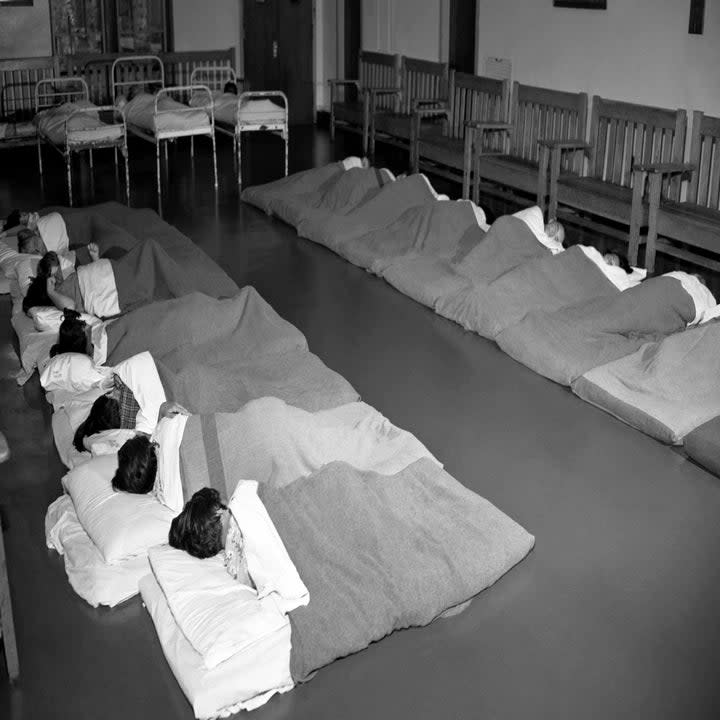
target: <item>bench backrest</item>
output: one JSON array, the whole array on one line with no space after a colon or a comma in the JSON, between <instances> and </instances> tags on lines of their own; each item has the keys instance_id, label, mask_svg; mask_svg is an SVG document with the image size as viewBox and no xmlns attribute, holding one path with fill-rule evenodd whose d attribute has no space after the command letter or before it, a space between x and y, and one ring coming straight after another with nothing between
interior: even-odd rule
<instances>
[{"instance_id":1,"label":"bench backrest","mask_svg":"<svg viewBox=\"0 0 720 720\"><path fill-rule=\"evenodd\" d=\"M586 93L573 93L521 84L514 82L511 106L511 119L513 126L510 154L537 165L540 151L538 141L542 139L559 139L566 140L584 138L586 130L588 98ZM564 161L563 170L580 173L582 158L575 159L573 153L564 153L568 156Z\"/></svg>"},{"instance_id":2,"label":"bench backrest","mask_svg":"<svg viewBox=\"0 0 720 720\"><path fill-rule=\"evenodd\" d=\"M402 92L398 111L403 114L411 114L414 109L413 104L416 99L433 100L448 100L449 92L449 64L408 57L403 57L401 86Z\"/></svg>"},{"instance_id":3,"label":"bench backrest","mask_svg":"<svg viewBox=\"0 0 720 720\"><path fill-rule=\"evenodd\" d=\"M465 123L472 120L476 120L502 122L506 120L509 107L510 84L508 80L502 80L453 71L450 73L450 119L448 129L448 137L455 139L463 139L465 134Z\"/></svg>"},{"instance_id":4,"label":"bench backrest","mask_svg":"<svg viewBox=\"0 0 720 720\"><path fill-rule=\"evenodd\" d=\"M720 118L705 115L700 111L695 111L693 115L690 154L689 162L695 165L696 169L691 175L688 188L687 201L716 210L720 210Z\"/></svg>"},{"instance_id":5,"label":"bench backrest","mask_svg":"<svg viewBox=\"0 0 720 720\"><path fill-rule=\"evenodd\" d=\"M35 86L38 81L60 75L57 58L53 57L36 57L34 58L21 58L6 60L0 60L0 118L5 118L12 115L17 119L29 119L35 112Z\"/></svg>"},{"instance_id":6,"label":"bench backrest","mask_svg":"<svg viewBox=\"0 0 720 720\"><path fill-rule=\"evenodd\" d=\"M127 57L127 53L118 53L96 54L84 53L64 57L65 68L68 75L84 76L90 91L90 98L94 103L103 104L114 101L111 97L111 70L113 62L119 58ZM190 85L191 73L195 68L225 65L230 67L234 62L234 48L226 50L212 51L171 52L158 54L162 61L164 69L164 83L166 87ZM151 82L159 77L149 61L144 64L137 64L123 69L123 79L130 80L149 76Z\"/></svg>"},{"instance_id":7,"label":"bench backrest","mask_svg":"<svg viewBox=\"0 0 720 720\"><path fill-rule=\"evenodd\" d=\"M684 154L687 120L687 113L683 110L675 110L609 100L597 96L593 97L593 107L589 140L591 147L589 176L623 187L631 187L633 177L632 166L637 163L664 162L682 162ZM675 176L664 183L663 196L679 200L681 177Z\"/></svg>"},{"instance_id":8,"label":"bench backrest","mask_svg":"<svg viewBox=\"0 0 720 720\"><path fill-rule=\"evenodd\" d=\"M368 88L378 88L401 89L401 77L402 59L400 55L361 50L359 54L359 81L361 90ZM378 108L385 110L395 109L398 105L398 98L394 96L379 96L377 104Z\"/></svg>"}]
</instances>

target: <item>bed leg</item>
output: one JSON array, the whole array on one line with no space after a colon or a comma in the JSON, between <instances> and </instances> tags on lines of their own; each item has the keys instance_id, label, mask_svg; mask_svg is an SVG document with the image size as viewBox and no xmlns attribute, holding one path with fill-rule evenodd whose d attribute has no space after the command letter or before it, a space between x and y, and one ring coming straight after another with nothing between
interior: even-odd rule
<instances>
[{"instance_id":1,"label":"bed leg","mask_svg":"<svg viewBox=\"0 0 720 720\"><path fill-rule=\"evenodd\" d=\"M67 152L66 157L66 163L67 181L68 189L69 205L71 208L73 204L72 183L71 154Z\"/></svg>"},{"instance_id":2,"label":"bed leg","mask_svg":"<svg viewBox=\"0 0 720 720\"><path fill-rule=\"evenodd\" d=\"M39 172L42 177L43 172L42 153L41 146L41 142L38 136L37 145L38 160Z\"/></svg>"},{"instance_id":3,"label":"bed leg","mask_svg":"<svg viewBox=\"0 0 720 720\"><path fill-rule=\"evenodd\" d=\"M289 163L289 128L290 127L286 126L285 133L285 176L288 177Z\"/></svg>"},{"instance_id":4,"label":"bed leg","mask_svg":"<svg viewBox=\"0 0 720 720\"><path fill-rule=\"evenodd\" d=\"M94 169L93 151L91 148L89 151L89 163L91 171Z\"/></svg>"},{"instance_id":5,"label":"bed leg","mask_svg":"<svg viewBox=\"0 0 720 720\"><path fill-rule=\"evenodd\" d=\"M121 152L124 158L125 178L126 194L126 198L128 206L130 205L130 187L129 164L129 155L127 147L124 147Z\"/></svg>"},{"instance_id":6,"label":"bed leg","mask_svg":"<svg viewBox=\"0 0 720 720\"><path fill-rule=\"evenodd\" d=\"M213 162L214 180L214 186L216 190L218 187L218 175L217 164L216 149L216 145L215 132L211 133L212 147Z\"/></svg>"},{"instance_id":7,"label":"bed leg","mask_svg":"<svg viewBox=\"0 0 720 720\"><path fill-rule=\"evenodd\" d=\"M238 187L241 188L242 186L242 170L241 161L242 157L241 152L241 132L238 132L237 137L237 163Z\"/></svg>"},{"instance_id":8,"label":"bed leg","mask_svg":"<svg viewBox=\"0 0 720 720\"><path fill-rule=\"evenodd\" d=\"M191 158L194 159L194 136L191 136L190 140L191 146Z\"/></svg>"},{"instance_id":9,"label":"bed leg","mask_svg":"<svg viewBox=\"0 0 720 720\"><path fill-rule=\"evenodd\" d=\"M160 160L160 144L158 141L156 144L156 169L157 179L156 177L157 185L158 209L159 214L162 218L162 202L161 183ZM167 150L167 146L165 149Z\"/></svg>"}]
</instances>

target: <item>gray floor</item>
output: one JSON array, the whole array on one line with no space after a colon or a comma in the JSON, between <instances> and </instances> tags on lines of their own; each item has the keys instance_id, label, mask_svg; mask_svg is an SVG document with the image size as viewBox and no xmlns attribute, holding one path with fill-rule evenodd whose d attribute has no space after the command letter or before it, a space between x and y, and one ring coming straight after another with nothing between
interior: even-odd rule
<instances>
[{"instance_id":1,"label":"gray floor","mask_svg":"<svg viewBox=\"0 0 720 720\"><path fill-rule=\"evenodd\" d=\"M437 316L323 248L297 238L290 228L238 203L228 143L221 142L221 189L216 198L207 184L209 165L202 152L194 169L183 151L171 152L172 182L166 199L167 217L217 259L240 284L251 282L278 312L306 333L311 349L354 384L365 400L423 440L459 481L486 497L537 536L532 555L473 602L465 613L422 629L401 632L320 671L313 680L252 713L254 718L344 718L637 719L720 718L720 691L715 675L720 664L720 482L673 451L629 428L504 356L496 346ZM21 663L21 680L14 689L7 686L0 659L0 718L36 720L47 718L192 718L192 712L165 661L150 620L137 598L114 610L92 609L76 596L66 581L61 558L44 547L43 518L46 505L59 495L62 469L50 440L48 411L35 380L19 390L10 376L18 368L8 322L9 301L0 298L0 428L6 432L14 456L0 468L0 496ZM0 207L63 201L62 169L56 164L43 191L38 185L32 149L8 154L16 174L0 169ZM356 148L354 138L331 149L324 134L295 135L293 166L298 169ZM139 144L132 155L135 206L154 203L151 148ZM248 149L248 181L260 182L279 172L278 146L258 141ZM116 187L110 172L100 176L93 197L86 173L77 180L84 202L115 197Z\"/></svg>"}]
</instances>

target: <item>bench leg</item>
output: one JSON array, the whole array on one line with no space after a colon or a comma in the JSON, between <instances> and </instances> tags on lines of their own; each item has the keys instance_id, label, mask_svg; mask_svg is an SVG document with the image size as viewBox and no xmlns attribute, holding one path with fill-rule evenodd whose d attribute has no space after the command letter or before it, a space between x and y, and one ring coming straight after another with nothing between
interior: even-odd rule
<instances>
[{"instance_id":1,"label":"bench leg","mask_svg":"<svg viewBox=\"0 0 720 720\"><path fill-rule=\"evenodd\" d=\"M465 132L464 141L463 177L462 199L469 200L470 196L471 168L473 149L472 137L473 131L468 128Z\"/></svg>"},{"instance_id":2,"label":"bench leg","mask_svg":"<svg viewBox=\"0 0 720 720\"><path fill-rule=\"evenodd\" d=\"M550 163L550 184L548 210L547 216L549 221L557 219L558 199L558 181L560 172L561 156L559 149L555 149L551 154Z\"/></svg>"},{"instance_id":3,"label":"bench leg","mask_svg":"<svg viewBox=\"0 0 720 720\"><path fill-rule=\"evenodd\" d=\"M536 203L540 208L544 216L546 209L548 177L549 156L550 152L548 147L543 145L540 151L537 194Z\"/></svg>"},{"instance_id":4,"label":"bench leg","mask_svg":"<svg viewBox=\"0 0 720 720\"><path fill-rule=\"evenodd\" d=\"M331 142L335 142L335 114L334 103L331 99L330 127L330 136Z\"/></svg>"},{"instance_id":5,"label":"bench leg","mask_svg":"<svg viewBox=\"0 0 720 720\"><path fill-rule=\"evenodd\" d=\"M654 274L654 267L657 243L657 223L661 196L662 180L663 178L661 174L654 174L650 176L649 191L649 212L648 233L646 245L645 260L645 265L649 275Z\"/></svg>"},{"instance_id":6,"label":"bench leg","mask_svg":"<svg viewBox=\"0 0 720 720\"><path fill-rule=\"evenodd\" d=\"M1 632L10 681L14 682L19 676L19 665L12 610L6 560L2 527L0 522L0 618L2 633Z\"/></svg>"},{"instance_id":7,"label":"bench leg","mask_svg":"<svg viewBox=\"0 0 720 720\"><path fill-rule=\"evenodd\" d=\"M637 171L633 173L633 189L629 233L628 256L628 260L631 266L637 266L639 253L641 224L643 204L643 195L644 173Z\"/></svg>"},{"instance_id":8,"label":"bench leg","mask_svg":"<svg viewBox=\"0 0 720 720\"><path fill-rule=\"evenodd\" d=\"M363 121L362 150L364 158L368 156L369 146L370 119L369 104L369 98L367 94L363 94Z\"/></svg>"}]
</instances>

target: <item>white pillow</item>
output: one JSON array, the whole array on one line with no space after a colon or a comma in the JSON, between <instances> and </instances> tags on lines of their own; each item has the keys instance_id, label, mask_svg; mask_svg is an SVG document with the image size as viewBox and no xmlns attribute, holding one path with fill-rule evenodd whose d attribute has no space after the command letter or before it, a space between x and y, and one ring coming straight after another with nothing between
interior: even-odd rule
<instances>
[{"instance_id":1,"label":"white pillow","mask_svg":"<svg viewBox=\"0 0 720 720\"><path fill-rule=\"evenodd\" d=\"M151 547L149 557L153 573L162 589L174 618L182 632L202 658L205 667L211 669L256 642L287 625L287 618L270 597L259 599L255 590L234 580L226 571L222 554L206 559L194 558L185 552L166 546Z\"/></svg>"},{"instance_id":2,"label":"white pillow","mask_svg":"<svg viewBox=\"0 0 720 720\"><path fill-rule=\"evenodd\" d=\"M106 563L113 564L129 557L145 554L151 546L166 542L174 513L159 503L152 494L141 495L115 491L110 484L118 466L117 454L97 456L71 470L63 479L63 485L71 497L80 522L103 556Z\"/></svg>"},{"instance_id":3,"label":"white pillow","mask_svg":"<svg viewBox=\"0 0 720 720\"><path fill-rule=\"evenodd\" d=\"M15 265L15 274L22 297L25 297L32 280L37 274L37 267L41 257L36 255L32 255L22 254Z\"/></svg>"},{"instance_id":4,"label":"white pillow","mask_svg":"<svg viewBox=\"0 0 720 720\"><path fill-rule=\"evenodd\" d=\"M40 379L41 384L46 391L52 391L63 390L76 393L82 393L96 387L100 387L112 375L112 369L102 366L98 367L89 356L79 353L63 353L50 359L41 374Z\"/></svg>"},{"instance_id":5,"label":"white pillow","mask_svg":"<svg viewBox=\"0 0 720 720\"><path fill-rule=\"evenodd\" d=\"M175 513L180 513L184 505L184 499L180 466L180 448L188 416L181 413L172 417L166 418L159 422L152 437L158 444L158 458L156 479L153 490L154 494L159 501Z\"/></svg>"},{"instance_id":6,"label":"white pillow","mask_svg":"<svg viewBox=\"0 0 720 720\"><path fill-rule=\"evenodd\" d=\"M35 328L39 332L58 332L63 321L64 317L63 311L53 306L35 306L28 311L28 315L32 318ZM79 318L84 321L94 329L98 325L100 325L102 321L92 315L81 313Z\"/></svg>"},{"instance_id":7,"label":"white pillow","mask_svg":"<svg viewBox=\"0 0 720 720\"><path fill-rule=\"evenodd\" d=\"M241 480L237 486L229 503L229 507L243 535L244 549L249 574L255 584L260 598L273 594L279 607L286 613L309 603L309 594L276 529L257 493L258 482L254 481Z\"/></svg>"},{"instance_id":8,"label":"white pillow","mask_svg":"<svg viewBox=\"0 0 720 720\"><path fill-rule=\"evenodd\" d=\"M135 437L136 433L134 429L110 429L96 433L84 439L84 444L87 450L94 456L116 454L125 442L131 438Z\"/></svg>"},{"instance_id":9,"label":"white pillow","mask_svg":"<svg viewBox=\"0 0 720 720\"><path fill-rule=\"evenodd\" d=\"M17 263L24 258L17 250L17 237L10 238L6 236L0 240L0 269L8 278L15 274L15 268Z\"/></svg>"}]
</instances>

